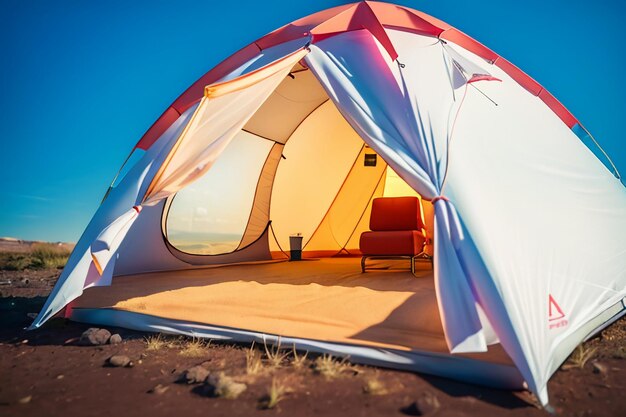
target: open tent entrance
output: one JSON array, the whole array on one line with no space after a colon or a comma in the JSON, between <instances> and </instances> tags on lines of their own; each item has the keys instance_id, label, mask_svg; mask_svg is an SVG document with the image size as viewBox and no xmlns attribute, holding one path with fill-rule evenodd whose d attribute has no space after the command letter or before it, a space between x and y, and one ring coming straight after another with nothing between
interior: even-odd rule
<instances>
[{"instance_id":1,"label":"open tent entrance","mask_svg":"<svg viewBox=\"0 0 626 417\"><path fill-rule=\"evenodd\" d=\"M359 244L360 233L368 230L372 200L378 196L421 196L409 186L363 141L342 116L311 72L298 65L229 144L206 175L168 200L163 209L162 222L164 237L170 251L181 260L205 267L186 270L117 276L111 286L90 288L73 305L72 317L79 320L84 313L90 322L99 314L142 314L142 324L151 317L176 323L193 323L260 334L344 344L445 357L449 355L439 314L431 262L419 263L415 275L410 272L406 260L378 260L376 266L382 269L361 274ZM460 360L480 359L518 375L511 361L500 345L494 345L487 352L459 356ZM305 262L285 262L290 236L297 232L303 236ZM429 201L422 201L424 233L433 238L433 208Z\"/></svg>"},{"instance_id":2,"label":"open tent entrance","mask_svg":"<svg viewBox=\"0 0 626 417\"><path fill-rule=\"evenodd\" d=\"M393 171L381 157L365 143L342 116L312 73L298 65L234 138L206 175L171 198L164 211L163 231L170 249L179 257L197 264L216 264L225 262L222 255L231 254L227 262L237 261L236 252L242 253L241 260L251 260L247 252L259 253L261 243L265 243L273 258L285 258L283 251L288 251L290 236L296 234L303 236L304 257L321 257L348 255L359 256L359 236L368 229L372 200L377 197L414 196L420 198L426 235L433 237L433 208L429 201L425 201Z\"/></svg>"}]
</instances>

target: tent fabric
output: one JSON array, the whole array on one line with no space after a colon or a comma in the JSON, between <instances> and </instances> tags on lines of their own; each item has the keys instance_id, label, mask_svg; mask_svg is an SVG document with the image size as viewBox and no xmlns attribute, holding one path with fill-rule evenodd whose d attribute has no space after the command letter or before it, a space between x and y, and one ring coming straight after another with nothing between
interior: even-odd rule
<instances>
[{"instance_id":1,"label":"tent fabric","mask_svg":"<svg viewBox=\"0 0 626 417\"><path fill-rule=\"evenodd\" d=\"M271 194L274 177L279 164L284 147L283 145L277 143L272 146L261 172L254 195L254 204L250 213L244 234L239 244L238 249L248 246L262 234L270 221Z\"/></svg>"},{"instance_id":2,"label":"tent fabric","mask_svg":"<svg viewBox=\"0 0 626 417\"><path fill-rule=\"evenodd\" d=\"M146 194L145 204L150 204L175 193L208 171L213 163L231 140L261 106L287 75L295 64L306 55L307 50L301 50L284 57L270 65L232 80L207 87L206 93L192 119L174 146L170 154L155 177Z\"/></svg>"},{"instance_id":3,"label":"tent fabric","mask_svg":"<svg viewBox=\"0 0 626 417\"><path fill-rule=\"evenodd\" d=\"M361 275L358 258L327 258L300 262L260 262L178 272L185 285L173 282L167 274L155 273L118 277L110 287L91 288L73 304L73 310L85 308L102 308L136 312L181 321L201 323L217 322L223 326L293 337L357 344L400 350L418 350L439 353L448 352L436 306L436 299L432 271L428 263L418 263L415 276L405 268L396 271L376 270ZM464 356L501 364L512 364L502 347L494 347L487 353L468 354ZM372 261L372 265L381 268L402 266L400 261ZM172 303L172 299L185 300L183 304ZM242 316L246 318L245 323L241 323Z\"/></svg>"},{"instance_id":4,"label":"tent fabric","mask_svg":"<svg viewBox=\"0 0 626 417\"><path fill-rule=\"evenodd\" d=\"M312 71L316 74L343 115L366 142L381 155L404 180L428 200L441 195L446 164L447 146L451 133L450 120L455 118L458 107L450 81L451 77L440 43L429 38L420 39L403 33L390 32L399 50L403 47L407 50L399 59L411 69L393 74L391 65L399 68L381 49L369 32L362 30L337 35L311 46L311 53L305 58ZM449 201L439 200L439 210L435 209L435 279L438 285L439 305L450 349L457 352L486 350L486 343L470 287L453 245L462 245L463 237L455 209ZM372 64L361 65L362 56L368 56ZM420 65L420 61L430 65Z\"/></svg>"},{"instance_id":5,"label":"tent fabric","mask_svg":"<svg viewBox=\"0 0 626 417\"><path fill-rule=\"evenodd\" d=\"M482 82L479 88L499 105L495 105L471 87L457 122L454 142L450 155L447 195L453 200L480 254L480 258L492 278L474 284L493 325L504 317L510 319L511 323L497 323L497 330L503 344L516 339L521 351L516 354L525 356L539 389L545 389L549 377L575 347L576 342L563 352L558 346L586 323L626 296L626 242L620 230L626 230L626 189L542 101L521 88L507 73L493 66L489 71L503 82ZM566 318L554 320L549 313L550 294L566 312ZM581 239L572 238L573 225L585 225ZM477 62L478 58L453 45L459 53Z\"/></svg>"},{"instance_id":6,"label":"tent fabric","mask_svg":"<svg viewBox=\"0 0 626 417\"><path fill-rule=\"evenodd\" d=\"M81 295L84 288L89 283L96 283L101 277L92 275L98 274L94 265L90 247L104 229L134 206L139 204L147 187L145 180L153 175L161 162L164 154L171 145L172 141L178 137L195 111L195 107L191 107L187 112L183 113L178 119L144 155L142 159L134 166L115 188L111 189L107 197L101 204L75 247L41 311L29 328L33 329L38 327L72 301ZM112 262L109 268L115 267ZM102 270L106 272L106 265Z\"/></svg>"},{"instance_id":7,"label":"tent fabric","mask_svg":"<svg viewBox=\"0 0 626 417\"><path fill-rule=\"evenodd\" d=\"M244 129L259 136L282 144L286 143L304 119L328 99L326 93L310 71L295 70L291 72L294 78L286 77L246 124Z\"/></svg>"},{"instance_id":8,"label":"tent fabric","mask_svg":"<svg viewBox=\"0 0 626 417\"><path fill-rule=\"evenodd\" d=\"M303 46L310 41L310 31L330 19L343 13L347 16L354 16L358 3L331 8L297 20L253 42L222 62L189 87L163 114L140 140L136 146L142 149L148 149L174 120L201 97L205 87L232 73L247 65L253 60L271 62L276 55L272 55L278 46L295 45ZM454 43L480 57L485 62L494 64L501 68L528 91L540 98L559 118L571 128L580 123L557 99L530 77L508 61L466 34L438 19L416 10L398 5L378 2L366 1L378 20L385 28L394 28L414 33L430 35Z\"/></svg>"},{"instance_id":9,"label":"tent fabric","mask_svg":"<svg viewBox=\"0 0 626 417\"><path fill-rule=\"evenodd\" d=\"M386 164L382 161L374 167L364 165L364 156L372 151L363 146L341 186L323 218L310 238L304 246L304 251L314 251L335 249L339 254L342 250L351 253L358 252L358 245L348 246L351 238L368 229L364 223L360 228L361 221L373 198L382 194L383 187L381 183L386 171Z\"/></svg>"},{"instance_id":10,"label":"tent fabric","mask_svg":"<svg viewBox=\"0 0 626 417\"><path fill-rule=\"evenodd\" d=\"M271 242L272 251L279 251L279 246L285 249L289 249L289 236L298 233L303 234L305 247L314 236L316 230L338 194L348 174L358 158L363 147L363 141L343 118L331 101L327 101L315 110L293 133L283 150L284 159L280 162L274 180L271 201L270 217L278 242Z\"/></svg>"},{"instance_id":11,"label":"tent fabric","mask_svg":"<svg viewBox=\"0 0 626 417\"><path fill-rule=\"evenodd\" d=\"M533 314L545 314L544 306L528 304L526 300L543 300L535 294L519 299L519 288L512 284L511 297L516 297L516 307L510 310L499 302L503 285L507 285L507 270L494 275L494 270L482 264L483 256L458 213L456 198L435 198L443 194L449 147L456 153L456 141L465 144L466 131L453 135L458 117L470 123L472 134L479 140L472 149L475 159L463 157L466 164L462 175L475 171L477 161L484 161L476 152L483 152L485 140L482 127L502 119L504 100L498 100L499 94L489 94L506 84L511 97L524 97L525 101L536 100L497 67L478 71L473 68L486 65L464 53L448 53L457 48L433 42L421 48L405 33L389 31L399 54L398 60L407 68L398 67L366 31L341 34L311 46L311 53L305 58L342 113L360 135L414 188L424 197L435 200L435 277L438 287L439 308L451 351L481 351L491 341L484 335L493 334L492 321L496 321L497 331L501 341L528 382L530 389L538 394L542 402L547 402L546 384L550 374L546 366L551 360L556 345L545 343L545 329L538 315L533 322L537 327L529 329L524 316L509 313L534 309ZM606 171L591 162L592 156L586 151L589 175L596 178L613 191L606 192L608 207L617 207L623 220L623 187ZM571 131L541 103L541 114L526 125L567 136L569 142L560 146L584 149L580 142L573 140ZM623 288L613 293L616 277L624 275L624 266L616 263L608 270L609 284L603 292L597 292L596 303L601 311L625 296ZM523 219L518 207L499 205L503 197L494 195L481 200L491 207L483 212L498 210L499 217ZM498 106L475 91L466 96L468 76L495 73L494 81L481 81L481 89L496 101ZM623 245L609 237L614 231L600 227L608 248L610 262L615 262L617 254L623 252ZM501 243L499 254L489 260L508 259L506 236ZM517 112L527 111L511 101L505 112L515 118ZM409 108L403 100L408 100L415 116L403 121L401 109ZM481 118L476 113L479 107L462 103L466 100L481 101ZM359 56L367 55L375 64L360 66ZM547 260L533 264L540 268L554 268L554 263ZM471 223L484 222L484 217L474 209ZM464 205L483 206L475 203L478 193L465 199ZM472 188L489 189L473 177ZM447 72L446 62L450 63L462 73ZM514 122L518 132L529 132L522 123ZM499 225L499 234L509 230L506 221ZM568 236L567 231L553 228L556 236ZM527 259L520 255L515 265L526 265ZM435 75L423 73L437 67L437 61L440 65ZM560 276L567 277L569 269L564 264ZM545 134L537 133L533 137L544 141ZM527 140L519 138L517 143L527 147ZM536 276L546 276L546 272L535 269ZM530 351L541 350L543 360ZM447 97L448 104L432 102ZM410 126L413 120L421 122L421 127ZM516 172L516 178L525 179L523 172ZM499 171L507 171L507 165L498 165ZM515 158L520 157L509 150L507 156ZM503 125L502 135L512 127ZM546 247L544 257L554 252ZM532 242L534 237L527 235L525 242ZM532 294L537 286L527 285ZM578 287L579 298L585 287ZM433 121L443 122L441 126L433 125ZM561 260L569 258L564 250ZM402 50L403 44L414 49ZM482 310L488 310L487 316L480 314ZM537 186L532 182L523 181L527 185ZM426 68L419 62L429 62ZM605 174L597 178L598 170ZM617 219L609 215L610 223ZM528 189L526 195L532 195L533 191Z\"/></svg>"},{"instance_id":12,"label":"tent fabric","mask_svg":"<svg viewBox=\"0 0 626 417\"><path fill-rule=\"evenodd\" d=\"M248 240L255 240L262 234L269 220L257 219L252 236L248 230L247 220L261 203L262 196L257 193L259 181L269 175L263 174L274 143L241 130L228 145L207 174L176 194L168 208L164 231L168 241L183 252L201 255L217 255L231 252L240 246L240 242L248 235Z\"/></svg>"},{"instance_id":13,"label":"tent fabric","mask_svg":"<svg viewBox=\"0 0 626 417\"><path fill-rule=\"evenodd\" d=\"M168 195L163 186L168 184L163 181L168 181L170 187L176 187L171 182L186 183L193 178L183 169L172 170L176 163L166 173L162 169L166 160L171 154L183 133L200 107L195 105L182 114L176 121L148 150L142 159L110 194L100 207L75 248L63 272L40 313L29 328L36 328L81 294L86 282L98 282L98 277L87 279L88 271L103 272L114 265L107 265L119 255L115 250L121 247L123 239L139 216L131 216L135 206L139 206L143 203L153 204ZM279 56L275 66L267 65L265 75L276 84L283 79L296 62L307 52L300 49L285 55ZM253 113L277 85L264 83L265 91L258 94L256 104L250 104L248 110ZM108 226L120 217L132 219L123 223L124 227L109 237L103 233ZM99 268L94 268L94 256L91 246L96 241L95 255L100 259ZM186 164L187 168L192 170L201 165L206 164L208 160L203 162L196 158L197 165ZM221 151L229 138L222 136L222 146L213 145L213 150ZM253 114L243 114L239 124L243 125ZM221 98L228 101L229 94ZM178 176L169 174L175 171ZM233 135L238 131L231 129ZM160 182L152 179L161 178ZM207 155L210 161L212 155Z\"/></svg>"},{"instance_id":14,"label":"tent fabric","mask_svg":"<svg viewBox=\"0 0 626 417\"><path fill-rule=\"evenodd\" d=\"M148 187L142 205L152 205L190 184L207 172L229 143L287 75L295 64L306 55L307 50L299 50L271 64L234 79L206 87L204 97L187 125L174 144ZM98 236L92 249L92 257L99 271L103 271L139 214L139 210L134 207L123 213L121 221L116 220L112 225L104 229Z\"/></svg>"},{"instance_id":15,"label":"tent fabric","mask_svg":"<svg viewBox=\"0 0 626 417\"><path fill-rule=\"evenodd\" d=\"M264 37L227 59L191 86L165 111L136 146L146 152L109 192L83 234L46 303L30 328L37 328L71 302L77 306L84 289L104 297L126 274L143 283L141 273L156 273L173 288L183 289L182 271L206 272L207 266L265 260L287 247L290 234L302 233L306 248L317 256L358 255L358 237L368 226L373 197L417 195L424 209L425 235L434 243L434 298L428 313L439 313L446 354L361 346L358 341L325 341L294 334L291 340L316 349L360 355L363 360L469 379L481 369L510 381L523 379L542 404L547 404L547 380L579 342L626 312L626 245L621 231L626 229L626 189L576 135L583 128L574 116L540 85L509 62L461 32L430 16L401 6L367 2L333 8L299 20ZM168 217L184 198L203 182L220 181L219 161L229 167L228 158L241 164L232 177L246 177L246 192L237 208L237 228L227 245L206 255L187 253L168 240ZM200 318L206 323L185 323L191 316L172 318L98 307L66 308L66 317L114 323L145 330L165 329L187 335L193 328L204 335L216 334L247 341L266 336L258 319L250 329L226 328L232 317L226 314ZM499 343L516 367L513 379L508 371L475 365L453 372L460 353L492 351ZM248 138L252 144L237 158L237 147ZM289 273L273 277L288 286ZM165 287L152 294L160 300ZM225 301L215 292L216 305ZM374 167L364 161L378 160Z\"/></svg>"}]
</instances>

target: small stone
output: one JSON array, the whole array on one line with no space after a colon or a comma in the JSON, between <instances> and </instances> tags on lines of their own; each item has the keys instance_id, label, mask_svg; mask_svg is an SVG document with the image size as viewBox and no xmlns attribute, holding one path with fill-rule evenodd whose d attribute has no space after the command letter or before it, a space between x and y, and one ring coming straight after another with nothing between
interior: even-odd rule
<instances>
[{"instance_id":1,"label":"small stone","mask_svg":"<svg viewBox=\"0 0 626 417\"><path fill-rule=\"evenodd\" d=\"M115 367L124 367L129 366L132 364L131 360L127 356L121 355L114 355L108 359L108 364Z\"/></svg>"},{"instance_id":2,"label":"small stone","mask_svg":"<svg viewBox=\"0 0 626 417\"><path fill-rule=\"evenodd\" d=\"M436 412L440 407L440 403L438 399L435 394L434 394L429 391L424 391L416 401L416 404L422 414L428 414Z\"/></svg>"},{"instance_id":3,"label":"small stone","mask_svg":"<svg viewBox=\"0 0 626 417\"><path fill-rule=\"evenodd\" d=\"M37 313L28 313L25 315L29 318L34 320L38 315Z\"/></svg>"},{"instance_id":4,"label":"small stone","mask_svg":"<svg viewBox=\"0 0 626 417\"><path fill-rule=\"evenodd\" d=\"M64 377L64 375L62 374L58 374L60 375L57 375L56 379L59 380L63 379Z\"/></svg>"},{"instance_id":5,"label":"small stone","mask_svg":"<svg viewBox=\"0 0 626 417\"><path fill-rule=\"evenodd\" d=\"M168 386L163 386L162 384L158 384L153 388L148 391L148 393L152 393L154 394L161 395L166 392L169 388Z\"/></svg>"},{"instance_id":6,"label":"small stone","mask_svg":"<svg viewBox=\"0 0 626 417\"><path fill-rule=\"evenodd\" d=\"M122 342L122 337L118 334L113 334L109 339L109 344L118 344Z\"/></svg>"},{"instance_id":7,"label":"small stone","mask_svg":"<svg viewBox=\"0 0 626 417\"><path fill-rule=\"evenodd\" d=\"M189 384L193 384L200 383L204 382L209 375L209 371L205 368L201 366L195 366L188 369L182 374L181 380Z\"/></svg>"},{"instance_id":8,"label":"small stone","mask_svg":"<svg viewBox=\"0 0 626 417\"><path fill-rule=\"evenodd\" d=\"M22 340L20 343L22 344L26 344L30 341L27 339Z\"/></svg>"},{"instance_id":9,"label":"small stone","mask_svg":"<svg viewBox=\"0 0 626 417\"><path fill-rule=\"evenodd\" d=\"M606 375L608 371L608 370L607 366L600 362L595 361L591 364L593 364L593 371L595 374L599 374Z\"/></svg>"},{"instance_id":10,"label":"small stone","mask_svg":"<svg viewBox=\"0 0 626 417\"><path fill-rule=\"evenodd\" d=\"M18 403L21 404L29 404L32 399L32 395L28 395L28 396L23 397L18 400Z\"/></svg>"},{"instance_id":11,"label":"small stone","mask_svg":"<svg viewBox=\"0 0 626 417\"><path fill-rule=\"evenodd\" d=\"M204 391L207 396L218 397L228 399L235 399L247 389L247 384L235 382L232 378L227 376L222 371L218 374L210 375L207 379L204 387Z\"/></svg>"},{"instance_id":12,"label":"small stone","mask_svg":"<svg viewBox=\"0 0 626 417\"><path fill-rule=\"evenodd\" d=\"M107 343L111 336L111 334L108 330L104 329L94 328L89 328L82 334L79 340L79 345L94 346L103 345Z\"/></svg>"}]
</instances>

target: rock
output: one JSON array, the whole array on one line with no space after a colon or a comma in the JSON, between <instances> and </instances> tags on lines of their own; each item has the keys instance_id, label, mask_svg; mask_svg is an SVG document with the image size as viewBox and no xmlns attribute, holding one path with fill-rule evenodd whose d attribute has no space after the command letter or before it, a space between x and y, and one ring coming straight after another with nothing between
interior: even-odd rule
<instances>
[{"instance_id":1,"label":"rock","mask_svg":"<svg viewBox=\"0 0 626 417\"><path fill-rule=\"evenodd\" d=\"M148 393L156 394L157 395L161 395L166 392L169 388L168 386L163 386L162 384L158 384L153 388L148 391Z\"/></svg>"},{"instance_id":2,"label":"rock","mask_svg":"<svg viewBox=\"0 0 626 417\"><path fill-rule=\"evenodd\" d=\"M29 404L32 399L32 395L28 395L28 396L23 397L18 400L18 403L21 404Z\"/></svg>"},{"instance_id":3,"label":"rock","mask_svg":"<svg viewBox=\"0 0 626 417\"><path fill-rule=\"evenodd\" d=\"M108 364L114 367L122 367L131 366L132 363L129 357L122 355L114 355L108 359Z\"/></svg>"},{"instance_id":4,"label":"rock","mask_svg":"<svg viewBox=\"0 0 626 417\"><path fill-rule=\"evenodd\" d=\"M93 346L103 345L107 343L111 336L111 334L108 330L104 329L94 328L90 328L81 335L79 342L80 345Z\"/></svg>"},{"instance_id":5,"label":"rock","mask_svg":"<svg viewBox=\"0 0 626 417\"><path fill-rule=\"evenodd\" d=\"M416 404L418 408L423 415L427 415L436 412L440 407L440 403L438 399L435 394L434 394L429 391L424 391L416 400Z\"/></svg>"},{"instance_id":6,"label":"rock","mask_svg":"<svg viewBox=\"0 0 626 417\"><path fill-rule=\"evenodd\" d=\"M109 339L109 344L118 344L122 342L122 337L118 334L113 334Z\"/></svg>"},{"instance_id":7,"label":"rock","mask_svg":"<svg viewBox=\"0 0 626 417\"><path fill-rule=\"evenodd\" d=\"M222 371L218 374L213 374L208 377L205 384L205 394L209 396L230 399L235 399L247 389L247 384L235 382L232 378L227 376Z\"/></svg>"},{"instance_id":8,"label":"rock","mask_svg":"<svg viewBox=\"0 0 626 417\"><path fill-rule=\"evenodd\" d=\"M186 384L191 384L200 383L204 382L209 375L209 371L205 368L201 366L195 366L188 369L183 373L181 377L181 381L188 383Z\"/></svg>"},{"instance_id":9,"label":"rock","mask_svg":"<svg viewBox=\"0 0 626 417\"><path fill-rule=\"evenodd\" d=\"M600 362L595 361L592 363L593 367L593 373L598 374L606 375L608 373L608 369L607 366Z\"/></svg>"}]
</instances>

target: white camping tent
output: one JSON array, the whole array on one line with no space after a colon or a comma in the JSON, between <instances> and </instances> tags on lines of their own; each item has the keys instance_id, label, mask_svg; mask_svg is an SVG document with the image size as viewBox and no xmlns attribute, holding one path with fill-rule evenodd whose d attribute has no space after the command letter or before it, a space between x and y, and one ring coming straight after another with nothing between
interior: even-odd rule
<instances>
[{"instance_id":1,"label":"white camping tent","mask_svg":"<svg viewBox=\"0 0 626 417\"><path fill-rule=\"evenodd\" d=\"M133 154L137 161L110 191L82 236L46 304L31 327L37 328L59 311L74 320L149 330L246 341L279 337L304 349L351 355L352 360L420 371L509 388L527 387L547 405L547 381L576 345L625 313L626 282L626 191L618 178L585 145L579 136L587 134L575 118L539 84L489 49L441 21L411 9L384 3L362 2L323 11L283 27L238 52L194 84L161 117L135 147ZM421 198L426 215L434 206L434 217L425 219L434 247L434 272L426 266L419 279L400 273L360 273L358 266L358 234L366 228L373 197L392 194L393 181ZM317 262L277 262L291 232L302 231ZM377 170L366 170L359 162L365 153L379 155Z\"/></svg>"}]
</instances>

